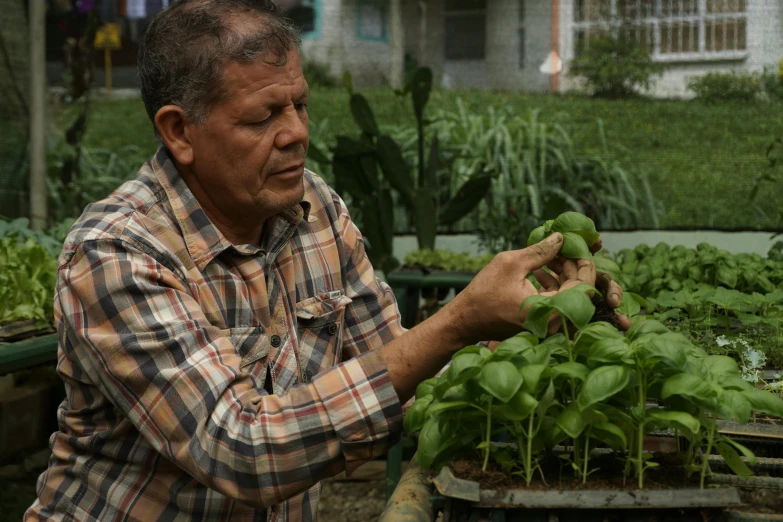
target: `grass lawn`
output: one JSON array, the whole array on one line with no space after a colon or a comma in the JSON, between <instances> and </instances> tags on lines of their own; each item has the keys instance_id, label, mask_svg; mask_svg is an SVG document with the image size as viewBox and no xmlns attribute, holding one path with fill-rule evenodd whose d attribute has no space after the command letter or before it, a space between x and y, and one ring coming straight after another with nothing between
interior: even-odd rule
<instances>
[{"instance_id":1,"label":"grass lawn","mask_svg":"<svg viewBox=\"0 0 783 522\"><path fill-rule=\"evenodd\" d=\"M783 136L783 105L762 103L706 105L687 101L637 99L613 101L595 100L573 95L553 96L481 91L438 91L433 92L431 106L449 110L456 108L456 97L461 97L472 111L481 112L492 106L510 105L522 114L533 109L539 109L543 120L572 122L577 146L583 149L597 149L600 143L595 118L603 120L608 141L625 169L632 173L644 173L649 179L653 192L660 202L664 212L660 223L663 228L715 228L768 229L776 227L783 189L783 184L769 184L762 190L759 205L766 217L748 205L748 196L755 177L768 169L764 153L773 138ZM141 100L95 101L86 139L88 146L115 148L132 142L151 154L156 147ZM328 134L357 133L347 102L347 93L341 89L314 89L308 110L312 121L317 123L328 117ZM381 125L395 125L413 122L412 110L386 88L362 90L368 98ZM60 122L66 122L73 114L64 113Z\"/></svg>"}]
</instances>

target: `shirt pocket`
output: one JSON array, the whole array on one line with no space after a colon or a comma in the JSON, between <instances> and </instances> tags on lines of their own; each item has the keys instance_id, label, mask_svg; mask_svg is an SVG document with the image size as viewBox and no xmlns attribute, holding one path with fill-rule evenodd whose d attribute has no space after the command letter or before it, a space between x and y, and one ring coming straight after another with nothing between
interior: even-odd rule
<instances>
[{"instance_id":1,"label":"shirt pocket","mask_svg":"<svg viewBox=\"0 0 783 522\"><path fill-rule=\"evenodd\" d=\"M225 330L228 334L238 353L241 357L240 370L244 373L249 374L253 379L257 388L264 388L267 373L266 372L267 361L271 348L271 342L263 327L238 327Z\"/></svg>"},{"instance_id":2,"label":"shirt pocket","mask_svg":"<svg viewBox=\"0 0 783 522\"><path fill-rule=\"evenodd\" d=\"M310 382L314 376L333 367L341 361L342 341L345 317L345 308L353 301L340 291L334 291L306 299L296 304L297 329L297 347L301 381L305 383Z\"/></svg>"}]
</instances>

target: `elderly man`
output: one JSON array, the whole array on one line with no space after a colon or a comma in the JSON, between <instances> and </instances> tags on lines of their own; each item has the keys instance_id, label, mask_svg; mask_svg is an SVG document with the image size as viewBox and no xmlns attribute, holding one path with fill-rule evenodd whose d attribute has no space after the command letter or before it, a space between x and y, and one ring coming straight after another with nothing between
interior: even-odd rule
<instances>
[{"instance_id":1,"label":"elderly man","mask_svg":"<svg viewBox=\"0 0 783 522\"><path fill-rule=\"evenodd\" d=\"M143 99L162 146L133 179L104 200L88 207L67 238L59 264L55 309L60 343L58 369L68 393L58 412L60 429L51 439L53 458L38 484L38 497L25 520L111 521L116 520L315 520L321 480L386 453L400 434L403 405L420 381L435 374L457 349L483 339L504 338L520 331L519 303L537 291L524 276L536 271L549 292L581 282L596 283L593 264L562 263L559 281L539 270L555 260L563 239L558 233L533 248L501 254L457 298L430 319L407 332L401 327L393 292L374 276L360 235L341 199L317 176L303 168L308 145L307 88L297 52L298 36L270 1L261 0L180 0L154 18L141 41L138 65ZM618 305L620 290L615 284L610 291Z\"/></svg>"}]
</instances>

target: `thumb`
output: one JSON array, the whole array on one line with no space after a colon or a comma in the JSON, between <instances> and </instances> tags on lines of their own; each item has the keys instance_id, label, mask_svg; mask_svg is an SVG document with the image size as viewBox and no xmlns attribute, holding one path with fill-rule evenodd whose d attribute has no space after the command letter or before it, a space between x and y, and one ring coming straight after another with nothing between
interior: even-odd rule
<instances>
[{"instance_id":1,"label":"thumb","mask_svg":"<svg viewBox=\"0 0 783 522\"><path fill-rule=\"evenodd\" d=\"M563 244L563 236L559 233L553 233L542 241L519 251L521 258L521 266L529 273L542 267L556 258Z\"/></svg>"}]
</instances>

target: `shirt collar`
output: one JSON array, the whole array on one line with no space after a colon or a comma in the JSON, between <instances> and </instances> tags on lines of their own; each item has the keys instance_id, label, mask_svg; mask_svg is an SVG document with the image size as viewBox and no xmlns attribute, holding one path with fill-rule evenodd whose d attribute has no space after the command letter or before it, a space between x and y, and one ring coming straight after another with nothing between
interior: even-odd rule
<instances>
[{"instance_id":1,"label":"shirt collar","mask_svg":"<svg viewBox=\"0 0 783 522\"><path fill-rule=\"evenodd\" d=\"M290 237L285 230L297 227L302 220L310 221L310 202L303 199L297 204L285 209L271 219L270 227L265 227L265 231L259 245L233 245L210 220L178 171L170 152L161 145L152 160L152 169L168 198L174 215L181 229L189 253L199 270L203 270L210 261L227 249L232 248L240 253L249 255L271 248L279 251L283 245L276 239L282 236Z\"/></svg>"}]
</instances>

